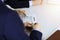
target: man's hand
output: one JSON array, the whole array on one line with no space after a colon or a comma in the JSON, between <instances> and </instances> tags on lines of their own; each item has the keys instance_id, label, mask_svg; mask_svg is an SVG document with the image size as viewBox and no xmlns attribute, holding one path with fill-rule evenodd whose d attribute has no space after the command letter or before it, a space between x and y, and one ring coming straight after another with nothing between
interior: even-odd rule
<instances>
[{"instance_id":1,"label":"man's hand","mask_svg":"<svg viewBox=\"0 0 60 40\"><path fill-rule=\"evenodd\" d=\"M33 24L33 30L37 30L37 31L41 32L41 28L39 24L38 23L34 23L36 24Z\"/></svg>"},{"instance_id":2,"label":"man's hand","mask_svg":"<svg viewBox=\"0 0 60 40\"><path fill-rule=\"evenodd\" d=\"M23 26L28 27L32 27L32 23L27 22L23 24L25 25Z\"/></svg>"},{"instance_id":3,"label":"man's hand","mask_svg":"<svg viewBox=\"0 0 60 40\"><path fill-rule=\"evenodd\" d=\"M31 5L35 6L40 5L42 4L42 0L32 0L33 4Z\"/></svg>"},{"instance_id":4,"label":"man's hand","mask_svg":"<svg viewBox=\"0 0 60 40\"><path fill-rule=\"evenodd\" d=\"M40 32L41 32L41 29L40 24L36 23L35 24L26 22L25 24L24 22L24 26L27 27L32 27L34 29L32 30L36 30Z\"/></svg>"},{"instance_id":5,"label":"man's hand","mask_svg":"<svg viewBox=\"0 0 60 40\"><path fill-rule=\"evenodd\" d=\"M24 10L16 10L18 14L22 14L26 15L26 11Z\"/></svg>"}]
</instances>

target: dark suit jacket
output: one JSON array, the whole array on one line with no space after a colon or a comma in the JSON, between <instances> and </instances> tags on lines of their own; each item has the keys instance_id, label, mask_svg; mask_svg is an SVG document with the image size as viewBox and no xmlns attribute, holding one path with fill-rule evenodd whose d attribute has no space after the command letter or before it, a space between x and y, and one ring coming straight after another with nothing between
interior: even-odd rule
<instances>
[{"instance_id":1,"label":"dark suit jacket","mask_svg":"<svg viewBox=\"0 0 60 40\"><path fill-rule=\"evenodd\" d=\"M6 0L5 3L9 5L13 8L28 8L29 6L29 1L31 0Z\"/></svg>"},{"instance_id":2,"label":"dark suit jacket","mask_svg":"<svg viewBox=\"0 0 60 40\"><path fill-rule=\"evenodd\" d=\"M24 31L24 27L22 22L17 13L16 12L9 9L5 6L5 4L1 2L1 0L0 1L0 40L41 40L42 35L43 34L35 30L33 31L32 32L29 38L28 36L27 36Z\"/></svg>"}]
</instances>

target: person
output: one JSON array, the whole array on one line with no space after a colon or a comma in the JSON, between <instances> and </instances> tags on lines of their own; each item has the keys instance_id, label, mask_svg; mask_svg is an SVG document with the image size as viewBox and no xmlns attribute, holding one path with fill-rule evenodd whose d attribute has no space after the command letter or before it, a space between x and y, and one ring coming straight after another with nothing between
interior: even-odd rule
<instances>
[{"instance_id":1,"label":"person","mask_svg":"<svg viewBox=\"0 0 60 40\"><path fill-rule=\"evenodd\" d=\"M18 8L28 8L32 6L37 6L37 5L40 5L41 2L40 0L37 1L37 0L6 0L5 3L12 7L12 8L14 8L14 9L18 9ZM22 20L24 24L27 24L27 22L24 22L24 21L27 21L28 17L29 19L32 19L33 17L32 16L30 17L25 14L25 13L22 13L22 11L20 10L20 15L19 15ZM32 28L30 26L25 26L25 28L27 28L25 29L25 32L27 32L28 35L29 35ZM28 22L28 24L32 24L32 23ZM19 11L19 10L16 10L16 11ZM27 31L26 29L28 29ZM36 18L34 17L34 18ZM24 9L23 9L24 10ZM19 13L18 13L19 14ZM25 19L26 19L26 20ZM30 30L30 31L29 30Z\"/></svg>"},{"instance_id":2,"label":"person","mask_svg":"<svg viewBox=\"0 0 60 40\"><path fill-rule=\"evenodd\" d=\"M24 26L22 21L19 17L16 11L14 11L10 9L5 6L5 3L4 3L0 0L0 40L41 40L42 34L40 31L41 30L40 29L33 27L35 30L32 31L30 37L27 36L24 31ZM32 26L36 26L38 24L35 24ZM37 27L39 27L38 25ZM37 31L38 29L39 31Z\"/></svg>"}]
</instances>

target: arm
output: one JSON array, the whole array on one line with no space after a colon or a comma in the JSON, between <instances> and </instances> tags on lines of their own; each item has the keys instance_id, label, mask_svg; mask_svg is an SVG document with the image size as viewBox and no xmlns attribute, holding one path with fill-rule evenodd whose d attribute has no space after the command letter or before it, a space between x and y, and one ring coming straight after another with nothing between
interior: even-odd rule
<instances>
[{"instance_id":1,"label":"arm","mask_svg":"<svg viewBox=\"0 0 60 40\"><path fill-rule=\"evenodd\" d=\"M2 26L0 24L0 40L4 39L3 38L2 31Z\"/></svg>"},{"instance_id":2,"label":"arm","mask_svg":"<svg viewBox=\"0 0 60 40\"><path fill-rule=\"evenodd\" d=\"M29 27L33 27L33 29L31 33L30 34L30 40L42 40L42 36L41 29L40 25L36 23L37 24L29 25L29 23L27 24L24 25L26 26L27 25Z\"/></svg>"},{"instance_id":3,"label":"arm","mask_svg":"<svg viewBox=\"0 0 60 40\"><path fill-rule=\"evenodd\" d=\"M30 35L30 40L41 40L42 38L42 33L36 30L33 30Z\"/></svg>"},{"instance_id":4,"label":"arm","mask_svg":"<svg viewBox=\"0 0 60 40\"><path fill-rule=\"evenodd\" d=\"M33 1L29 0L22 1L14 0L6 0L5 3L9 5L13 8L29 8L31 6L36 6L41 4L41 0L31 0Z\"/></svg>"},{"instance_id":5,"label":"arm","mask_svg":"<svg viewBox=\"0 0 60 40\"><path fill-rule=\"evenodd\" d=\"M30 40L42 40L42 33L39 31L41 31L40 26L39 24L34 24L33 26L33 30L30 35Z\"/></svg>"},{"instance_id":6,"label":"arm","mask_svg":"<svg viewBox=\"0 0 60 40\"><path fill-rule=\"evenodd\" d=\"M6 0L5 3L9 5L13 8L28 8L29 6L29 1L16 1L10 0Z\"/></svg>"}]
</instances>

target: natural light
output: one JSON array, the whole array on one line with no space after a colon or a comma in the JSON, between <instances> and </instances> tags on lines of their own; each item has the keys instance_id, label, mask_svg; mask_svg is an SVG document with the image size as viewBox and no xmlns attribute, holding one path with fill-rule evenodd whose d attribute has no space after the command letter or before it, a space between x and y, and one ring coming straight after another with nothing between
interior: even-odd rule
<instances>
[{"instance_id":1,"label":"natural light","mask_svg":"<svg viewBox=\"0 0 60 40\"><path fill-rule=\"evenodd\" d=\"M55 4L60 4L60 0L47 0L49 4L50 3Z\"/></svg>"}]
</instances>

